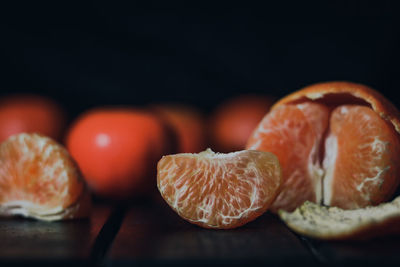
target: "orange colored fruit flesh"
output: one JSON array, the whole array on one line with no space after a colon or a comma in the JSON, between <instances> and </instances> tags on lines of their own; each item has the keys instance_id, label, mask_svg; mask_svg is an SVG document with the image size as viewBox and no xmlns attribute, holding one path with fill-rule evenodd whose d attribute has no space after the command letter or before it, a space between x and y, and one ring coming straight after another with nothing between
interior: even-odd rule
<instances>
[{"instance_id":1,"label":"orange colored fruit flesh","mask_svg":"<svg viewBox=\"0 0 400 267\"><path fill-rule=\"evenodd\" d=\"M281 208L291 210L302 204L306 200L317 202L321 201L321 189L320 176L322 176L322 172L319 159L320 147L325 130L328 124L329 109L319 104L307 103L296 105L286 106L274 110L265 117L249 140L248 145L248 149L252 149L271 152L278 156L282 170L283 184L282 189L276 200L270 209L276 211Z\"/></svg>"},{"instance_id":2,"label":"orange colored fruit flesh","mask_svg":"<svg viewBox=\"0 0 400 267\"><path fill-rule=\"evenodd\" d=\"M335 96L334 92L330 90L330 97L324 96L324 91L320 92L320 97L326 101L312 101L304 97L301 90L296 97L290 96L278 102L280 104L273 107L272 111L265 116L248 141L247 148L275 153L280 161L283 174L283 183L282 190L270 209L276 212L280 209L291 211L307 200L327 205L336 206L346 209L354 209L378 204L390 198L399 184L400 171L397 163L400 159L400 150L399 137L394 125L393 120L384 120L381 115L376 108L380 108L379 104L375 105L375 111L367 102L360 99L354 102L354 95L346 94L342 91ZM312 86L312 95L317 96L318 91ZM345 86L341 83L333 83L333 86ZM346 105L346 101L358 103ZM325 84L321 88L332 88ZM310 93L309 89L305 89L305 93Z\"/></svg>"},{"instance_id":3,"label":"orange colored fruit flesh","mask_svg":"<svg viewBox=\"0 0 400 267\"><path fill-rule=\"evenodd\" d=\"M81 207L75 207L67 212L63 212L77 204L89 207L88 203L77 203L81 201L90 201L87 197L83 200L83 195L87 193L84 182L82 180L77 167L69 155L66 149L51 139L37 134L23 134L25 133L12 136L0 145L0 215L19 215L41 219L45 219L49 220L56 219L71 218L75 216L74 212L82 212Z\"/></svg>"},{"instance_id":4,"label":"orange colored fruit flesh","mask_svg":"<svg viewBox=\"0 0 400 267\"><path fill-rule=\"evenodd\" d=\"M172 209L187 221L206 228L225 229L238 227L253 220L265 212L275 198L279 190L281 182L281 175L280 166L276 156L271 153L258 151L242 151L226 154L214 153L210 149L197 154L191 154L187 153L165 156L158 162L157 186L162 196Z\"/></svg>"},{"instance_id":5,"label":"orange colored fruit flesh","mask_svg":"<svg viewBox=\"0 0 400 267\"><path fill-rule=\"evenodd\" d=\"M391 126L380 118L372 109L364 106L358 106L344 105L337 108L332 112L330 123L330 130L325 142L326 160L324 163L326 172L324 183L324 190L325 194L323 203L326 205L338 206L347 209L353 209L381 203L391 197L395 190L399 182L399 178L400 146L398 136ZM336 157L335 161L330 159Z\"/></svg>"}]
</instances>

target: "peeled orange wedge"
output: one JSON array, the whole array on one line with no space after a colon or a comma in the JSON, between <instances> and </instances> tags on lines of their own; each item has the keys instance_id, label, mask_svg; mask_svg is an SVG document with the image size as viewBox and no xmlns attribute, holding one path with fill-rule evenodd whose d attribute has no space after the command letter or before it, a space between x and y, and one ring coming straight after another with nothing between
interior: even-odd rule
<instances>
[{"instance_id":1,"label":"peeled orange wedge","mask_svg":"<svg viewBox=\"0 0 400 267\"><path fill-rule=\"evenodd\" d=\"M51 221L84 217L88 215L90 206L90 196L82 179L75 163L69 155L66 149L51 139L37 134L27 134L24 133L12 136L0 145L0 216L13 216L17 215L42 220Z\"/></svg>"},{"instance_id":2,"label":"peeled orange wedge","mask_svg":"<svg viewBox=\"0 0 400 267\"><path fill-rule=\"evenodd\" d=\"M198 154L185 153L165 156L158 162L157 186L162 196L172 209L185 220L206 228L223 229L234 228L245 224L253 220L265 212L275 198L279 190L281 182L281 175L280 166L276 156L271 153L247 150L225 154L213 152L209 149Z\"/></svg>"}]
</instances>

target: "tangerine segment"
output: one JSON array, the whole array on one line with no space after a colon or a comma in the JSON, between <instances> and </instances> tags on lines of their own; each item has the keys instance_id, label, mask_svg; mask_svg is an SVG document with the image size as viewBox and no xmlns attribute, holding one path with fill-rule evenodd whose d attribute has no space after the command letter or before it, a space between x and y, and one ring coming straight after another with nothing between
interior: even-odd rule
<instances>
[{"instance_id":1,"label":"tangerine segment","mask_svg":"<svg viewBox=\"0 0 400 267\"><path fill-rule=\"evenodd\" d=\"M329 109L321 104L313 103L304 103L296 105L283 105L267 114L260 123L248 141L247 149L251 149L272 152L277 156L281 165L283 184L282 189L277 198L271 207L272 211L276 212L280 209L293 210L307 200L316 202L320 202L322 197L321 192L321 181L323 173L319 159L320 149L324 133L326 131L329 119Z\"/></svg>"},{"instance_id":2,"label":"tangerine segment","mask_svg":"<svg viewBox=\"0 0 400 267\"><path fill-rule=\"evenodd\" d=\"M332 112L330 120L330 130L325 143L325 158L323 164L326 171L323 188L324 194L324 204L327 205L337 206L346 209L353 209L363 207L370 205L376 205L388 199L394 192L399 182L398 178L400 157L400 146L397 134L389 124L380 118L378 114L368 107L352 105L343 105L338 107Z\"/></svg>"},{"instance_id":3,"label":"tangerine segment","mask_svg":"<svg viewBox=\"0 0 400 267\"><path fill-rule=\"evenodd\" d=\"M206 228L226 229L240 226L255 219L266 211L277 195L281 184L281 173L278 159L272 153L247 150L225 154L215 153L209 149L198 154L191 154L187 153L164 156L158 163L157 185L162 196L175 212L187 221Z\"/></svg>"},{"instance_id":4,"label":"tangerine segment","mask_svg":"<svg viewBox=\"0 0 400 267\"><path fill-rule=\"evenodd\" d=\"M69 155L66 149L51 139L37 134L26 134L25 133L12 136L0 145L0 215L20 215L45 220L57 220L61 219L79 217L87 214L90 199L84 183L81 178L77 167Z\"/></svg>"}]
</instances>

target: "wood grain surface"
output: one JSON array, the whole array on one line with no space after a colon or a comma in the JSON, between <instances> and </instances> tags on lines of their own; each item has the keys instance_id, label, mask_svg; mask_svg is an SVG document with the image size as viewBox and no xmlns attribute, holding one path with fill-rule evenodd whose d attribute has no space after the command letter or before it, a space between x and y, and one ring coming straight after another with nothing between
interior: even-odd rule
<instances>
[{"instance_id":1,"label":"wood grain surface","mask_svg":"<svg viewBox=\"0 0 400 267\"><path fill-rule=\"evenodd\" d=\"M204 229L186 222L167 207L157 207L149 205L145 206L137 206L130 209L112 246L108 261L117 265L144 264L157 264L168 263L176 265L197 264L204 264L208 265L226 263L237 265L268 264L291 265L297 263L314 265L316 261L299 239L292 233L273 215L267 213L245 226L231 230L216 230Z\"/></svg>"},{"instance_id":2,"label":"wood grain surface","mask_svg":"<svg viewBox=\"0 0 400 267\"><path fill-rule=\"evenodd\" d=\"M291 232L276 216L268 212L249 224L233 230L212 230L200 228L185 221L160 202L139 202L128 207L96 205L90 219L84 220L50 223L18 218L0 219L0 266L158 266L171 265L175 266L200 265L214 266L219 265L252 266L291 266L295 265L314 266L400 266L400 244L398 236L391 236L365 241L330 242L308 239Z\"/></svg>"},{"instance_id":3,"label":"wood grain surface","mask_svg":"<svg viewBox=\"0 0 400 267\"><path fill-rule=\"evenodd\" d=\"M57 265L61 264L66 266L77 265L88 265L93 244L100 230L103 226L110 212L110 208L106 206L96 206L93 210L90 218L88 219L58 222L45 222L20 218L0 218L0 266L15 265L23 265L27 266L38 265Z\"/></svg>"}]
</instances>

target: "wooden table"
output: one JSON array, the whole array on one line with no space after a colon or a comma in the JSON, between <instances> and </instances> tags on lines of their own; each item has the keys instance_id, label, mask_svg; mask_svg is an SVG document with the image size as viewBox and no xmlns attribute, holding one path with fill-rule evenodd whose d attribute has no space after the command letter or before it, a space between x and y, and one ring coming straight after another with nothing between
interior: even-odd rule
<instances>
[{"instance_id":1,"label":"wooden table","mask_svg":"<svg viewBox=\"0 0 400 267\"><path fill-rule=\"evenodd\" d=\"M56 266L86 266L90 264L93 245L110 214L110 207L106 206L96 206L93 210L90 219L60 222L45 222L18 218L6 219L2 218L0 221L0 266L37 266L41 265Z\"/></svg>"},{"instance_id":2,"label":"wooden table","mask_svg":"<svg viewBox=\"0 0 400 267\"><path fill-rule=\"evenodd\" d=\"M190 224L180 218L168 208L158 203L133 203L128 207L115 207L103 205L95 206L91 218L87 220L51 223L20 219L0 219L0 266L151 266L156 265L185 266L189 265L208 266L212 265L281 266L400 266L400 246L399 237L393 236L368 241L350 242L325 242L304 238L293 233L272 214L267 213L256 220L240 228L232 230L208 230Z\"/></svg>"}]
</instances>

